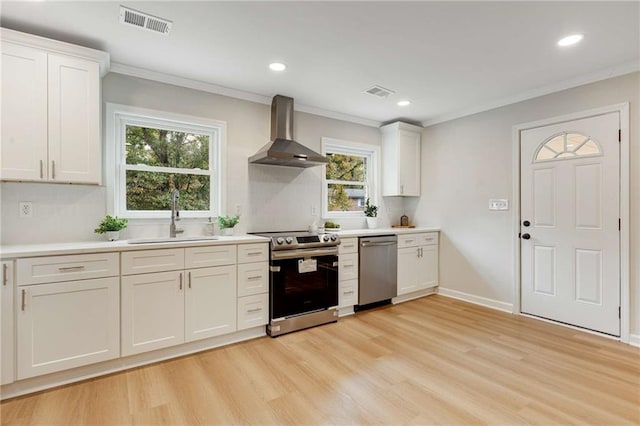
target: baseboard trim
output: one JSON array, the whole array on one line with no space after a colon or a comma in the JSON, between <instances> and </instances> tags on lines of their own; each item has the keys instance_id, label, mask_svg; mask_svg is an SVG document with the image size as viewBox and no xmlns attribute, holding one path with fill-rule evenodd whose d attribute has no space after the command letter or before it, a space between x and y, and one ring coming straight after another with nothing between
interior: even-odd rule
<instances>
[{"instance_id":1,"label":"baseboard trim","mask_svg":"<svg viewBox=\"0 0 640 426\"><path fill-rule=\"evenodd\" d=\"M466 293L446 288L438 287L438 294L443 296L452 298L483 306L508 313L513 313L513 304L500 301Z\"/></svg>"},{"instance_id":2,"label":"baseboard trim","mask_svg":"<svg viewBox=\"0 0 640 426\"><path fill-rule=\"evenodd\" d=\"M434 287L422 290L421 290L407 294L401 295L396 297L392 299L392 304L396 304L401 303L420 298L425 296L432 295L437 293L437 287Z\"/></svg>"},{"instance_id":3,"label":"baseboard trim","mask_svg":"<svg viewBox=\"0 0 640 426\"><path fill-rule=\"evenodd\" d=\"M629 337L629 341L628 343L633 346L640 347L640 334L630 334Z\"/></svg>"}]
</instances>

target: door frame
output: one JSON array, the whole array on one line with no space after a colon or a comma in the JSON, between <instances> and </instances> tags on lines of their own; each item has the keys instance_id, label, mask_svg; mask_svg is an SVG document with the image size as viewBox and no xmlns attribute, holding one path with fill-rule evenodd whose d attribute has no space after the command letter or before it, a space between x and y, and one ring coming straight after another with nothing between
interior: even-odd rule
<instances>
[{"instance_id":1,"label":"door frame","mask_svg":"<svg viewBox=\"0 0 640 426\"><path fill-rule=\"evenodd\" d=\"M565 115L514 125L512 129L513 150L512 155L513 184L512 191L513 207L512 211L513 261L514 286L513 290L513 313L521 316L521 254L519 237L521 216L520 208L521 144L521 133L526 130L581 119L588 118L618 111L620 118L620 128L621 132L620 143L620 217L621 221L620 242L620 341L626 343L630 342L630 253L629 249L630 245L630 179L629 162L630 158L629 143L629 102L622 103Z\"/></svg>"}]
</instances>

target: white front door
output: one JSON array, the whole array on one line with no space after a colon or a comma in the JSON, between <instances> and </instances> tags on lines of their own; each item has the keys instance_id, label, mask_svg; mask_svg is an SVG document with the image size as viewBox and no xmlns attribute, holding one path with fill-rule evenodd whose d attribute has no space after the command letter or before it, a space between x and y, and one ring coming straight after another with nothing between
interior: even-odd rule
<instances>
[{"instance_id":1,"label":"white front door","mask_svg":"<svg viewBox=\"0 0 640 426\"><path fill-rule=\"evenodd\" d=\"M619 308L620 304L619 180L619 112L521 131L521 312L618 336L620 332Z\"/></svg>"}]
</instances>

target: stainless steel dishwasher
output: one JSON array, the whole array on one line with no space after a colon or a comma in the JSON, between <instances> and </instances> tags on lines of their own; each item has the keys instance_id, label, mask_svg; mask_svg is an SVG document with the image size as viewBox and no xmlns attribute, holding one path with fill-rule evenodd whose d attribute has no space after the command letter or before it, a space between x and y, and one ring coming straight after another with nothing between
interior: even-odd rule
<instances>
[{"instance_id":1,"label":"stainless steel dishwasher","mask_svg":"<svg viewBox=\"0 0 640 426\"><path fill-rule=\"evenodd\" d=\"M397 296L397 236L393 235L363 237L359 238L359 297L357 309L361 309L373 304L379 304L390 301L390 299Z\"/></svg>"}]
</instances>

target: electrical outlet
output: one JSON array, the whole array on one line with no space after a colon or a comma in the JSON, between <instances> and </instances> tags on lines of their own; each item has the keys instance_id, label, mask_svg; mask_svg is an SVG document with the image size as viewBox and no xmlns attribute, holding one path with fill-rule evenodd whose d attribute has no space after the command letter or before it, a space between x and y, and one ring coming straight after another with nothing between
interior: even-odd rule
<instances>
[{"instance_id":1,"label":"electrical outlet","mask_svg":"<svg viewBox=\"0 0 640 426\"><path fill-rule=\"evenodd\" d=\"M20 202L19 205L19 216L22 217L32 217L33 213L33 207L31 202Z\"/></svg>"},{"instance_id":2,"label":"electrical outlet","mask_svg":"<svg viewBox=\"0 0 640 426\"><path fill-rule=\"evenodd\" d=\"M311 208L311 215L313 216L317 216L317 207L314 205L312 205Z\"/></svg>"},{"instance_id":3,"label":"electrical outlet","mask_svg":"<svg viewBox=\"0 0 640 426\"><path fill-rule=\"evenodd\" d=\"M240 204L236 204L235 207L236 212L235 214L239 216L241 215L241 206Z\"/></svg>"}]
</instances>

